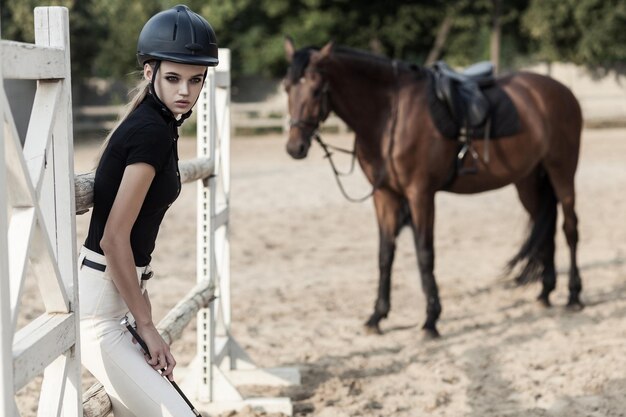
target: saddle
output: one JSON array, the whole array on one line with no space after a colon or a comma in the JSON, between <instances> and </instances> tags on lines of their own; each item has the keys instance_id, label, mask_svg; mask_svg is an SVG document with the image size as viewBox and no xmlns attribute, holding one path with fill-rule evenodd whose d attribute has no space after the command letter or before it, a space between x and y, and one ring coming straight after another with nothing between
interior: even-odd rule
<instances>
[{"instance_id":1,"label":"saddle","mask_svg":"<svg viewBox=\"0 0 626 417\"><path fill-rule=\"evenodd\" d=\"M472 140L484 140L484 163L489 163L489 141L496 138L510 136L519 132L520 128L519 118L513 102L496 82L493 64L489 62L480 62L469 67L461 72L454 71L445 62L437 61L429 72L430 76L430 85L427 96L430 113L437 128L444 137L457 141L459 145L455 160L452 178L458 175L472 174L477 172L480 158L472 145ZM466 164L467 155L472 156Z\"/></svg>"},{"instance_id":2,"label":"saddle","mask_svg":"<svg viewBox=\"0 0 626 417\"><path fill-rule=\"evenodd\" d=\"M433 65L434 75L434 85L437 98L445 104L457 125L469 128L475 128L480 126L486 121L491 105L481 90L491 86L496 82L493 72L494 68L491 62L485 61L477 63L467 68L462 72L457 72L452 69L443 61L438 61Z\"/></svg>"}]
</instances>

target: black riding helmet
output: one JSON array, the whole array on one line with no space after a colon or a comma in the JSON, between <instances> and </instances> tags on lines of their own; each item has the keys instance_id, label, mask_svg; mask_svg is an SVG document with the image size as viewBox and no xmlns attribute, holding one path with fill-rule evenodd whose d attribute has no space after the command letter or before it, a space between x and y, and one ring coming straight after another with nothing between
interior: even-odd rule
<instances>
[{"instance_id":1,"label":"black riding helmet","mask_svg":"<svg viewBox=\"0 0 626 417\"><path fill-rule=\"evenodd\" d=\"M209 23L201 16L194 12L184 5L178 5L170 9L160 12L149 19L144 26L139 36L137 48L137 59L141 66L150 61L154 61L152 78L149 88L152 95L161 106L161 110L167 114L172 114L158 96L154 88L154 82L162 60L185 64L209 66L218 66L218 47L215 33ZM176 124L179 126L192 114L192 109L177 120Z\"/></svg>"},{"instance_id":2,"label":"black riding helmet","mask_svg":"<svg viewBox=\"0 0 626 417\"><path fill-rule=\"evenodd\" d=\"M137 48L137 57L141 66L152 60L160 61L164 60L178 63L209 66L218 66L218 51L216 35L209 23L201 16L194 12L184 5L178 5L170 9L161 12L150 18L143 28L139 36Z\"/></svg>"}]
</instances>

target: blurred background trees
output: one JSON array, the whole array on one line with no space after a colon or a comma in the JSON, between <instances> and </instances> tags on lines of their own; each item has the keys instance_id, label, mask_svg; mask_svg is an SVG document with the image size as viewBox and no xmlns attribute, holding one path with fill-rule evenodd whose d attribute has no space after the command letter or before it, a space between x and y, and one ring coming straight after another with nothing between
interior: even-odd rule
<instances>
[{"instance_id":1,"label":"blurred background trees","mask_svg":"<svg viewBox=\"0 0 626 417\"><path fill-rule=\"evenodd\" d=\"M524 63L540 61L567 61L594 67L626 62L626 0L423 0L417 1L395 0L374 1L334 0L189 0L185 3L206 17L216 30L220 46L231 48L233 76L257 75L276 78L283 75L286 67L283 49L284 35L289 34L299 46L314 45L321 46L329 40L419 64L436 59L445 59L454 65L463 66L479 60L490 59L494 46L502 68L511 68ZM142 26L152 14L181 2L166 0L22 0L1 2L2 37L6 39L33 42L33 8L37 6L62 5L70 9L72 60L75 82L88 77L111 77L120 79L138 68L135 58L136 39Z\"/></svg>"}]
</instances>

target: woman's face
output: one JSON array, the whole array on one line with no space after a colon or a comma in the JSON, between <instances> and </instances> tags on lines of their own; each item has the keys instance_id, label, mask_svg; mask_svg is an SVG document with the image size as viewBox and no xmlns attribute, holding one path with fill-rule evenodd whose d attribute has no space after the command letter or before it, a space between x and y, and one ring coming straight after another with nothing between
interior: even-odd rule
<instances>
[{"instance_id":1,"label":"woman's face","mask_svg":"<svg viewBox=\"0 0 626 417\"><path fill-rule=\"evenodd\" d=\"M188 112L196 102L202 88L206 67L197 65L191 65L162 61L158 69L156 79L154 83L155 91L159 98L175 116L177 116ZM146 79L152 80L153 70L149 64L145 64L144 69L144 75Z\"/></svg>"}]
</instances>

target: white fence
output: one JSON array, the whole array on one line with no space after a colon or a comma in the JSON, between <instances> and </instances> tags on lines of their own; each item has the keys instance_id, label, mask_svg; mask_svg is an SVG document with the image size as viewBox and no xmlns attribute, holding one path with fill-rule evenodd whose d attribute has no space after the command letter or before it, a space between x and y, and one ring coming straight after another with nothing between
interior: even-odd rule
<instances>
[{"instance_id":1,"label":"white fence","mask_svg":"<svg viewBox=\"0 0 626 417\"><path fill-rule=\"evenodd\" d=\"M0 132L0 196L0 214L0 329L2 333L1 358L0 412L3 417L18 416L14 398L16 391L44 371L37 416L81 416L102 416L107 416L112 405L101 386L91 387L81 399L77 312L75 213L85 213L93 202L93 174L74 176L71 120L69 42L67 9L59 7L35 8L36 46L6 41L0 44L2 78L38 79L38 86L25 144L21 147L5 93L0 84L0 109L5 126ZM250 406L291 414L292 408L289 398L243 398L237 388L237 384L282 385L300 383L299 372L292 369L259 370L231 335L229 246L230 144L230 55L228 50L220 49L220 66L210 70L198 106L198 160L180 162L182 182L198 181L197 258L197 284L157 326L168 342L175 341L194 314L198 314L198 353L188 370L186 379L180 384L199 410L215 412ZM28 261L37 279L46 309L44 314L16 332L16 322L23 283ZM217 301L207 306L211 294L218 295Z\"/></svg>"},{"instance_id":2,"label":"white fence","mask_svg":"<svg viewBox=\"0 0 626 417\"><path fill-rule=\"evenodd\" d=\"M264 133L268 131L273 131L281 133L286 133L288 129L287 102L286 96L283 101L274 100L266 102L231 103L231 128L238 134L251 134ZM113 127L118 116L123 110L125 106L82 106L75 109L75 131L80 132L91 132L108 130ZM348 131L348 125L332 113L323 124L324 128L343 133Z\"/></svg>"},{"instance_id":3,"label":"white fence","mask_svg":"<svg viewBox=\"0 0 626 417\"><path fill-rule=\"evenodd\" d=\"M544 63L522 68L521 69L548 75L562 82L572 90L581 104L585 122L590 125L602 125L603 122L623 124L626 119L626 74L617 68L607 69L591 69L566 63ZM285 133L287 125L287 97L277 81L257 80L244 86L250 89L267 90L267 84L275 86L274 91L265 101L231 103L232 127L236 134L248 134L261 133L269 130ZM117 114L122 110L122 106L84 106L75 109L75 131L84 131L102 130L112 127ZM332 112L322 127L342 133L348 131L348 126Z\"/></svg>"},{"instance_id":4,"label":"white fence","mask_svg":"<svg viewBox=\"0 0 626 417\"><path fill-rule=\"evenodd\" d=\"M284 133L288 132L287 96L281 93L266 102L251 102L231 103L230 107L231 121L231 128L237 135L260 134L269 132ZM124 106L113 105L109 106L80 106L74 109L74 128L77 134L83 133L100 132L111 129L115 124L118 116L124 110ZM332 112L322 126L325 129L341 133L348 132L349 128L342 120Z\"/></svg>"},{"instance_id":5,"label":"white fence","mask_svg":"<svg viewBox=\"0 0 626 417\"><path fill-rule=\"evenodd\" d=\"M4 89L0 83L0 109L3 125L0 132L0 307L2 340L1 353L2 383L0 391L0 413L4 416L17 416L14 393L38 375L44 373L37 416L52 416L77 417L81 415L81 388L78 338L75 231L71 105L71 88L68 13L64 7L35 8L35 45L1 40L0 49L2 79L22 79L39 80L24 145L22 147ZM28 265L36 279L46 311L17 332L16 327Z\"/></svg>"},{"instance_id":6,"label":"white fence","mask_svg":"<svg viewBox=\"0 0 626 417\"><path fill-rule=\"evenodd\" d=\"M262 102L237 103L233 105L233 128L237 133L246 134L251 134L260 133L269 130L287 134L289 117L287 113L287 99L286 95L282 93L270 100ZM321 126L324 129L329 129L338 133L346 133L349 129L343 120L342 120L332 112Z\"/></svg>"}]
</instances>

